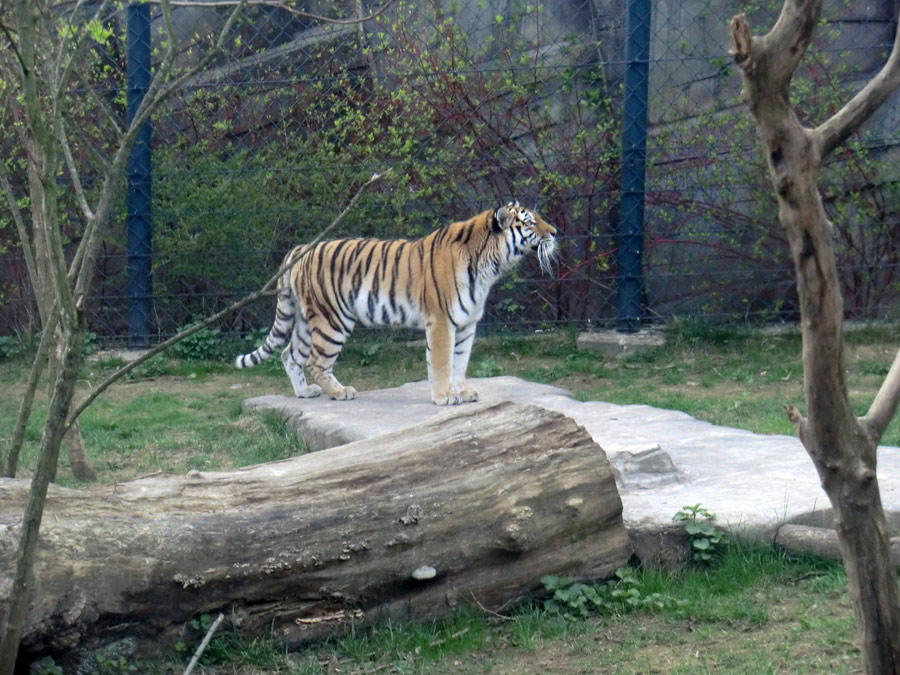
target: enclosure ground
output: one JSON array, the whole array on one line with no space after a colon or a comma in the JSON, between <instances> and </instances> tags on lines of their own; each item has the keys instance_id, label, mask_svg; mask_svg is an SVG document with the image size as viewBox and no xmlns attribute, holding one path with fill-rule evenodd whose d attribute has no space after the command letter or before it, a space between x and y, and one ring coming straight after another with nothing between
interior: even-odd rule
<instances>
[{"instance_id":1,"label":"enclosure ground","mask_svg":"<svg viewBox=\"0 0 900 675\"><path fill-rule=\"evenodd\" d=\"M263 643L238 643L223 635L217 644L218 658L228 663L210 663L206 672L212 675L282 673L324 674L339 673L444 673L513 675L518 673L605 674L799 673L854 673L858 663L853 622L842 571L834 564L786 558L764 548L749 554L733 546L718 566L705 570L689 569L674 577L657 571L639 572L643 592L660 592L675 601L671 608L655 612L636 612L585 619L567 619L534 608L513 612L506 618L465 613L437 627L382 625L369 634L337 640L293 654L279 655L265 650Z\"/></svg>"},{"instance_id":2,"label":"enclosure ground","mask_svg":"<svg viewBox=\"0 0 900 675\"><path fill-rule=\"evenodd\" d=\"M372 637L322 646L287 657L269 643L220 642L227 662L210 663L204 672L258 674L272 672L562 672L852 672L857 664L851 613L843 592L842 573L799 569L775 579L758 576L736 600L722 587L707 586L702 595L710 602L735 606L727 610L699 610L683 615L636 613L621 618L570 622L518 618L514 623L482 617L438 634L426 629L420 644L406 647L400 638L417 632L409 627L382 628ZM577 351L574 333L484 336L477 339L469 372L475 376L513 375L570 389L577 398L680 409L700 419L763 433L791 433L782 405L802 402L799 336L683 325L670 332L665 346L632 358L606 358ZM116 385L83 416L82 426L91 459L104 484L160 471L184 474L188 470L226 469L287 457L305 451L279 419L240 416L242 400L266 393L290 394L290 386L276 359L254 370L232 371L228 357L246 345L221 344L211 360L154 359L131 379ZM337 364L338 377L362 390L393 386L425 377L424 349L377 333L353 336ZM847 365L852 400L860 413L866 409L889 366L896 348L896 327L888 326L849 331ZM6 449L27 370L26 358L0 360L0 383L6 394L0 400L0 447ZM82 393L108 374L114 360L89 361L79 379ZM43 422L37 414L29 426L20 476L28 476ZM63 484L76 485L64 458L58 477ZM900 445L896 420L884 438L885 444ZM174 667L159 665L159 672L180 672ZM438 639L448 646L427 647ZM253 665L259 657L267 665Z\"/></svg>"},{"instance_id":3,"label":"enclosure ground","mask_svg":"<svg viewBox=\"0 0 900 675\"><path fill-rule=\"evenodd\" d=\"M682 411L707 422L762 433L794 434L782 408L786 404L802 405L802 371L799 334L770 334L727 327L705 327L686 324L669 331L666 345L634 357L614 358L576 350L576 333L560 332L533 335L509 334L481 336L476 341L468 374L477 377L511 375L568 389L578 400L599 400L621 404L642 404ZM241 417L242 400L264 394L291 394L291 387L276 357L254 369L237 371L230 366L233 354L250 346L230 342L206 352L216 360L184 360L156 357L97 401L82 417L83 433L101 482L114 482L157 471L183 473L189 470L228 469L290 456L302 451L279 420ZM395 386L425 378L424 346L390 338L390 332L353 335L335 366L338 378L362 391ZM847 368L851 399L859 415L867 409L890 365L896 349L896 327L889 325L847 331ZM0 403L0 433L5 441L11 433L27 370L26 359L0 360L0 384L7 394ZM80 397L122 361L94 355L84 369L79 380ZM42 419L38 413L29 424L21 468L26 476L40 438ZM895 418L881 443L900 447L900 424ZM65 485L76 484L63 457L58 479ZM39 408L47 403L39 397Z\"/></svg>"}]
</instances>

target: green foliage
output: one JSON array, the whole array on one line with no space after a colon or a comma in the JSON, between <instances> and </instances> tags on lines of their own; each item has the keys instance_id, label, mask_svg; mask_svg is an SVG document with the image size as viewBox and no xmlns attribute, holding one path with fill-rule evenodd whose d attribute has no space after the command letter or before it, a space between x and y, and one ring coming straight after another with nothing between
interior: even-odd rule
<instances>
[{"instance_id":1,"label":"green foliage","mask_svg":"<svg viewBox=\"0 0 900 675\"><path fill-rule=\"evenodd\" d=\"M457 24L465 8L431 0L395 3L360 44L347 35L339 42L321 41L309 47L305 64L317 77L299 82L290 68L263 72L273 85L250 90L227 82L181 92L169 128L182 130L160 138L155 154L154 212L156 216L154 284L157 294L177 298L159 307L158 315L179 325L219 308L218 295L259 288L292 245L311 239L328 224L355 189L373 173L393 167L390 177L366 192L333 236L417 237L513 196L538 205L546 219L566 231L560 260L571 258L580 266L575 274L586 279L603 273L603 250L568 251L568 237L605 235L614 196L606 188L615 182L618 117L602 66L546 69L536 55L547 47L529 28L548 11L539 5L510 5L497 32L487 40L473 40ZM546 310L525 298L517 283L497 310L511 317ZM596 47L572 36L558 39L566 62L593 60ZM395 77L360 73L357 55L372 51L389 60ZM241 135L234 120L245 121L248 102L254 109L279 111L266 124ZM255 317L245 312L242 329L271 321L270 310ZM588 206L569 197L573 193L593 195ZM245 19L249 26L257 20L251 12Z\"/></svg>"},{"instance_id":2,"label":"green foliage","mask_svg":"<svg viewBox=\"0 0 900 675\"><path fill-rule=\"evenodd\" d=\"M168 362L163 355L157 354L136 367L124 376L126 380L138 380L157 377L163 375L168 374L170 370Z\"/></svg>"},{"instance_id":3,"label":"green foliage","mask_svg":"<svg viewBox=\"0 0 900 675\"><path fill-rule=\"evenodd\" d=\"M24 355L27 350L20 340L12 336L0 336L0 361L16 359Z\"/></svg>"},{"instance_id":4,"label":"green foliage","mask_svg":"<svg viewBox=\"0 0 900 675\"><path fill-rule=\"evenodd\" d=\"M46 656L36 663L32 665L31 670L32 675L64 675L63 669L57 665L52 657Z\"/></svg>"},{"instance_id":5,"label":"green foliage","mask_svg":"<svg viewBox=\"0 0 900 675\"><path fill-rule=\"evenodd\" d=\"M596 614L603 616L619 615L635 610L660 610L676 606L678 602L659 592L647 592L638 576L632 568L618 568L615 578L599 585L573 582L569 579L548 575L542 577L542 583L545 589L552 594L546 605L547 610L575 618L583 619Z\"/></svg>"},{"instance_id":6,"label":"green foliage","mask_svg":"<svg viewBox=\"0 0 900 675\"><path fill-rule=\"evenodd\" d=\"M222 348L223 341L219 329L202 328L171 346L173 352L178 358L190 360L213 360L222 356ZM200 322L199 320L193 324L179 328L179 333Z\"/></svg>"},{"instance_id":7,"label":"green foliage","mask_svg":"<svg viewBox=\"0 0 900 675\"><path fill-rule=\"evenodd\" d=\"M655 197L648 201L646 260L650 277L691 273L684 285L659 283L653 288L659 304L676 301L682 311L765 322L796 314L796 294L787 242L777 222L774 196L752 118L740 100L740 86L731 59L724 56L719 43L713 41L682 44L682 49L660 54L653 68L659 89L651 89L651 111L659 111L648 149L648 193ZM821 167L819 181L827 214L835 225L834 243L845 306L854 318L883 316L885 303L895 296L900 284L894 271L900 261L900 227L896 226L900 193L897 166L889 150L900 141L897 131L875 127L877 131L862 130L848 140L846 150L838 152ZM790 96L798 117L815 127L839 110L861 86L858 61L835 48L842 19L839 12L818 27L814 41L792 78ZM708 77L710 97L700 101L693 95L684 96L679 77L689 70L681 60L687 55L695 61L694 78ZM740 5L755 26L772 25L782 4L765 1ZM667 83L663 74L671 74L675 85ZM685 151L692 157L685 163Z\"/></svg>"},{"instance_id":8,"label":"green foliage","mask_svg":"<svg viewBox=\"0 0 900 675\"><path fill-rule=\"evenodd\" d=\"M673 522L683 524L690 543L692 558L695 563L706 565L711 563L719 557L727 540L725 532L713 524L715 515L699 504L685 506L673 516Z\"/></svg>"},{"instance_id":9,"label":"green foliage","mask_svg":"<svg viewBox=\"0 0 900 675\"><path fill-rule=\"evenodd\" d=\"M377 362L378 356L382 346L382 343L378 342L373 342L370 344L361 346L362 352L359 361L361 366L365 367Z\"/></svg>"},{"instance_id":10,"label":"green foliage","mask_svg":"<svg viewBox=\"0 0 900 675\"><path fill-rule=\"evenodd\" d=\"M98 350L100 345L99 343L98 336L94 333L89 331L85 333L82 349L82 355L86 357L94 353Z\"/></svg>"},{"instance_id":11,"label":"green foliage","mask_svg":"<svg viewBox=\"0 0 900 675\"><path fill-rule=\"evenodd\" d=\"M92 675L125 675L138 672L138 667L130 662L123 656L117 656L107 657L99 654L94 656L95 668Z\"/></svg>"},{"instance_id":12,"label":"green foliage","mask_svg":"<svg viewBox=\"0 0 900 675\"><path fill-rule=\"evenodd\" d=\"M474 376L479 378L492 377L500 375L504 373L504 368L492 358L488 357L481 360L475 366L473 373Z\"/></svg>"}]
</instances>

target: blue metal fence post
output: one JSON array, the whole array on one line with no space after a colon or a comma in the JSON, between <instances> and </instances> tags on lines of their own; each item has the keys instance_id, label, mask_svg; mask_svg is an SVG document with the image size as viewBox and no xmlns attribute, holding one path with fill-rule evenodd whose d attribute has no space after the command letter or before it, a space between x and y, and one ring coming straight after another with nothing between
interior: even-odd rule
<instances>
[{"instance_id":1,"label":"blue metal fence post","mask_svg":"<svg viewBox=\"0 0 900 675\"><path fill-rule=\"evenodd\" d=\"M151 328L151 233L152 229L151 198L151 126L148 120L140 129L127 166L127 280L129 347L144 347L149 345ZM127 110L129 121L133 118L149 86L151 73L150 7L148 3L127 5Z\"/></svg>"},{"instance_id":2,"label":"blue metal fence post","mask_svg":"<svg viewBox=\"0 0 900 675\"><path fill-rule=\"evenodd\" d=\"M626 26L624 92L624 105L618 243L617 330L627 332L638 331L642 315L641 307L643 292L642 262L648 95L651 7L651 0L628 0Z\"/></svg>"}]
</instances>

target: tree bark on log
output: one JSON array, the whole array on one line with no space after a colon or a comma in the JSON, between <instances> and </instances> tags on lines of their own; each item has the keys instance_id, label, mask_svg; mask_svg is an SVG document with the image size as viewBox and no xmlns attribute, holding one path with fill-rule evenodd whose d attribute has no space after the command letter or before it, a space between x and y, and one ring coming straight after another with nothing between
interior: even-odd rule
<instances>
[{"instance_id":1,"label":"tree bark on log","mask_svg":"<svg viewBox=\"0 0 900 675\"><path fill-rule=\"evenodd\" d=\"M463 602L498 611L538 590L544 573L584 580L605 578L628 561L632 551L622 520L622 505L606 455L585 430L559 412L508 403L470 405L413 428L287 460L229 472L191 472L184 477L156 476L82 491L50 486L35 569L35 584L22 641L22 657L102 646L128 636L145 645L175 636L193 615L222 611L242 630L252 633L270 629L289 646L317 639L384 616L437 618ZM0 479L0 613L5 610L28 485L24 480Z\"/></svg>"}]
</instances>

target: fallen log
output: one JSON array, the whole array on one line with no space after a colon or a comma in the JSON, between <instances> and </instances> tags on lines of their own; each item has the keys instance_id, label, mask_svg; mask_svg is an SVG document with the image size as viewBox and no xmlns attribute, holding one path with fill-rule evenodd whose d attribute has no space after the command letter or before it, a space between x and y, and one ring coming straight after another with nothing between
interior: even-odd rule
<instances>
[{"instance_id":1,"label":"fallen log","mask_svg":"<svg viewBox=\"0 0 900 675\"><path fill-rule=\"evenodd\" d=\"M339 633L353 624L385 617L438 618L460 603L471 603L496 612L540 589L541 575L550 574L584 580L608 577L629 559L632 550L621 518L622 506L606 454L579 425L558 412L506 402L470 405L399 432L286 460L229 472L191 472L186 476L156 476L81 491L51 486L42 526L33 597L22 642L23 657L98 647L127 638L144 646L174 637L193 616L221 611L244 632L271 630L289 646ZM0 478L0 614L7 602L28 482Z\"/></svg>"},{"instance_id":2,"label":"fallen log","mask_svg":"<svg viewBox=\"0 0 900 675\"><path fill-rule=\"evenodd\" d=\"M780 527L775 537L775 544L796 555L812 555L838 561L842 561L838 536L835 530L830 528L793 524L786 524ZM900 537L889 537L889 548L892 566L900 570Z\"/></svg>"}]
</instances>

